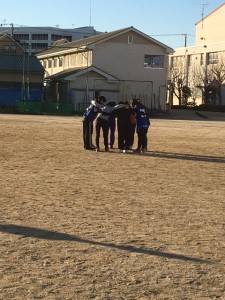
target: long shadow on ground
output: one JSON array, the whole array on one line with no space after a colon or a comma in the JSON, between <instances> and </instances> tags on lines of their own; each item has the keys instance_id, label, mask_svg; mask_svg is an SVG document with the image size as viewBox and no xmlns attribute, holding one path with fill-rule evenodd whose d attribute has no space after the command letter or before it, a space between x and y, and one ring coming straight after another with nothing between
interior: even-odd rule
<instances>
[{"instance_id":1,"label":"long shadow on ground","mask_svg":"<svg viewBox=\"0 0 225 300\"><path fill-rule=\"evenodd\" d=\"M5 233L17 235L21 236L25 238L30 237L40 239L52 240L61 241L67 241L76 242L106 247L123 251L126 251L134 253L138 253L153 256L164 257L164 258L180 260L193 262L198 263L209 263L211 262L201 259L187 256L183 255L170 253L166 252L162 252L157 250L152 250L144 248L140 248L132 246L121 245L117 245L112 243L107 243L89 240L68 234L31 227L22 226L11 224L0 224L0 231Z\"/></svg>"},{"instance_id":2,"label":"long shadow on ground","mask_svg":"<svg viewBox=\"0 0 225 300\"><path fill-rule=\"evenodd\" d=\"M197 155L181 153L160 152L157 151L148 151L144 153L141 153L129 152L126 154L145 156L156 157L170 159L178 159L183 160L198 161L215 163L225 163L225 158L223 157L211 156Z\"/></svg>"}]
</instances>

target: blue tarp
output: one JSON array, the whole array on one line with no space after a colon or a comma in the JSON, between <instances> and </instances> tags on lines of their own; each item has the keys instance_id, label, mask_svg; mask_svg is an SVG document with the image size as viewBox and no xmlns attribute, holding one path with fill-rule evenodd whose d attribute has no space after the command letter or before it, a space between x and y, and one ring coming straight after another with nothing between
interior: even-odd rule
<instances>
[{"instance_id":1,"label":"blue tarp","mask_svg":"<svg viewBox=\"0 0 225 300\"><path fill-rule=\"evenodd\" d=\"M0 88L0 106L4 106L11 107L15 105L16 101L21 100L23 100L22 90L19 88ZM29 94L29 101L36 101L40 102L42 99L42 89L30 89Z\"/></svg>"}]
</instances>

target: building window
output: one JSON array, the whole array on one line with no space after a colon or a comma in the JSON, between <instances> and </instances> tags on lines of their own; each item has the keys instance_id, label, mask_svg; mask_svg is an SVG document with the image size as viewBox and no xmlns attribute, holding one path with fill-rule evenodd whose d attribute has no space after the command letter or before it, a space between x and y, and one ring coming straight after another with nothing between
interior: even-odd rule
<instances>
[{"instance_id":1,"label":"building window","mask_svg":"<svg viewBox=\"0 0 225 300\"><path fill-rule=\"evenodd\" d=\"M29 40L29 34L14 34L13 36L15 40Z\"/></svg>"},{"instance_id":2,"label":"building window","mask_svg":"<svg viewBox=\"0 0 225 300\"><path fill-rule=\"evenodd\" d=\"M46 70L47 64L46 60L45 59L43 62L43 66Z\"/></svg>"},{"instance_id":3,"label":"building window","mask_svg":"<svg viewBox=\"0 0 225 300\"><path fill-rule=\"evenodd\" d=\"M176 68L183 64L184 58L183 56L175 56L171 58L171 67Z\"/></svg>"},{"instance_id":4,"label":"building window","mask_svg":"<svg viewBox=\"0 0 225 300\"><path fill-rule=\"evenodd\" d=\"M72 54L74 55L71 55L70 59L71 57L71 64L72 66L76 66L76 54Z\"/></svg>"},{"instance_id":5,"label":"building window","mask_svg":"<svg viewBox=\"0 0 225 300\"><path fill-rule=\"evenodd\" d=\"M133 44L133 36L129 35L128 38L128 44Z\"/></svg>"},{"instance_id":6,"label":"building window","mask_svg":"<svg viewBox=\"0 0 225 300\"><path fill-rule=\"evenodd\" d=\"M144 62L144 67L147 68L163 68L164 64L164 56L162 55L145 55Z\"/></svg>"},{"instance_id":7,"label":"building window","mask_svg":"<svg viewBox=\"0 0 225 300\"><path fill-rule=\"evenodd\" d=\"M3 53L16 53L16 47L13 45L4 45L3 48Z\"/></svg>"},{"instance_id":8,"label":"building window","mask_svg":"<svg viewBox=\"0 0 225 300\"><path fill-rule=\"evenodd\" d=\"M32 40L48 40L48 34L32 34Z\"/></svg>"},{"instance_id":9,"label":"building window","mask_svg":"<svg viewBox=\"0 0 225 300\"><path fill-rule=\"evenodd\" d=\"M31 44L23 42L19 44L24 48L25 51L29 51L29 45Z\"/></svg>"},{"instance_id":10,"label":"building window","mask_svg":"<svg viewBox=\"0 0 225 300\"><path fill-rule=\"evenodd\" d=\"M52 60L50 60L52 59L48 60L48 68L51 68L52 66Z\"/></svg>"},{"instance_id":11,"label":"building window","mask_svg":"<svg viewBox=\"0 0 225 300\"><path fill-rule=\"evenodd\" d=\"M51 34L51 40L54 41L60 40L64 38L64 36L62 35Z\"/></svg>"},{"instance_id":12,"label":"building window","mask_svg":"<svg viewBox=\"0 0 225 300\"><path fill-rule=\"evenodd\" d=\"M53 63L53 67L56 68L57 67L57 63L58 59L56 58L54 58Z\"/></svg>"},{"instance_id":13,"label":"building window","mask_svg":"<svg viewBox=\"0 0 225 300\"><path fill-rule=\"evenodd\" d=\"M53 41L57 41L62 39L66 39L68 42L72 42L72 35L64 35L56 34L52 34L51 37L52 42Z\"/></svg>"},{"instance_id":14,"label":"building window","mask_svg":"<svg viewBox=\"0 0 225 300\"><path fill-rule=\"evenodd\" d=\"M171 57L171 67L177 67L178 63L178 58L180 57L177 57L173 56L175 57Z\"/></svg>"},{"instance_id":15,"label":"building window","mask_svg":"<svg viewBox=\"0 0 225 300\"><path fill-rule=\"evenodd\" d=\"M72 36L65 36L64 39L65 37L67 41L70 42L72 41Z\"/></svg>"},{"instance_id":16,"label":"building window","mask_svg":"<svg viewBox=\"0 0 225 300\"><path fill-rule=\"evenodd\" d=\"M59 67L62 67L63 65L63 58L59 58Z\"/></svg>"},{"instance_id":17,"label":"building window","mask_svg":"<svg viewBox=\"0 0 225 300\"><path fill-rule=\"evenodd\" d=\"M188 66L191 66L193 62L193 56L192 55L188 55L187 59L188 61L187 60Z\"/></svg>"},{"instance_id":18,"label":"building window","mask_svg":"<svg viewBox=\"0 0 225 300\"><path fill-rule=\"evenodd\" d=\"M48 48L48 44L46 43L32 43L31 45L32 49L43 50Z\"/></svg>"},{"instance_id":19,"label":"building window","mask_svg":"<svg viewBox=\"0 0 225 300\"><path fill-rule=\"evenodd\" d=\"M204 63L204 55L205 54L201 53L200 58L200 65L202 66Z\"/></svg>"},{"instance_id":20,"label":"building window","mask_svg":"<svg viewBox=\"0 0 225 300\"><path fill-rule=\"evenodd\" d=\"M212 52L207 54L208 57L206 58L208 58L207 61L208 64L217 64L218 62L218 53L216 52Z\"/></svg>"}]
</instances>

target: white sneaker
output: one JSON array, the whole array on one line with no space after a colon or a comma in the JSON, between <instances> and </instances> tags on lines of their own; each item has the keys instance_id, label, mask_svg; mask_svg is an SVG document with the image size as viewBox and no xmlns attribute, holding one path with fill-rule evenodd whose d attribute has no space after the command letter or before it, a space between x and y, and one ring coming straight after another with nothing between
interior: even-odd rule
<instances>
[{"instance_id":1,"label":"white sneaker","mask_svg":"<svg viewBox=\"0 0 225 300\"><path fill-rule=\"evenodd\" d=\"M119 153L123 153L124 150L120 149L118 151Z\"/></svg>"}]
</instances>

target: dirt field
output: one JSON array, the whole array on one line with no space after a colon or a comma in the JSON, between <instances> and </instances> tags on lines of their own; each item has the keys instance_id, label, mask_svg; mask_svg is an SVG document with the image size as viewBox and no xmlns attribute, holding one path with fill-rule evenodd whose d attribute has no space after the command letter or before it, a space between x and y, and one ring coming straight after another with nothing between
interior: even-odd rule
<instances>
[{"instance_id":1,"label":"dirt field","mask_svg":"<svg viewBox=\"0 0 225 300\"><path fill-rule=\"evenodd\" d=\"M145 154L120 154L115 150L108 153L83 150L81 117L63 117L16 115L0 115L0 203L1 207L0 234L0 299L32 299L83 300L90 299L101 300L192 299L196 300L225 299L225 122L153 119L149 135L149 151Z\"/></svg>"}]
</instances>

